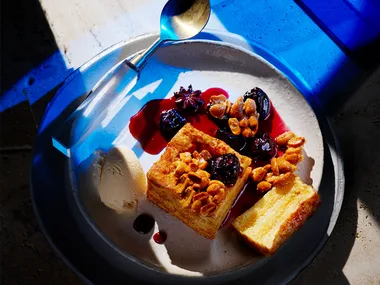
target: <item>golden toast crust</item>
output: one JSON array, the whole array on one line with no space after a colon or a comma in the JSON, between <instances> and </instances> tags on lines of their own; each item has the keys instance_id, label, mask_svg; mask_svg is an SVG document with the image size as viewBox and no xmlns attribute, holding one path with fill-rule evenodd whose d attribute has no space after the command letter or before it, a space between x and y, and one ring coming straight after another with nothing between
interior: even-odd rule
<instances>
[{"instance_id":1,"label":"golden toast crust","mask_svg":"<svg viewBox=\"0 0 380 285\"><path fill-rule=\"evenodd\" d=\"M244 240L252 247L264 255L272 255L294 232L298 230L315 211L321 202L319 195L312 187L303 183L299 177L295 177L295 182L290 185L283 187L283 189L274 187L258 202L234 221L232 225L239 233ZM281 221L280 226L272 221ZM265 214L271 212L267 217ZM288 210L293 206L293 210ZM291 204L293 200L294 204Z\"/></svg>"},{"instance_id":2,"label":"golden toast crust","mask_svg":"<svg viewBox=\"0 0 380 285\"><path fill-rule=\"evenodd\" d=\"M160 158L151 168L147 173L148 183L147 196L150 201L174 216L193 229L198 233L210 239L214 239L218 230L234 201L242 189L251 171L250 165L251 159L238 153L222 141L206 134L193 127L188 123L176 134L168 144L167 148ZM235 154L239 160L241 169L238 179L234 185L226 187L226 198L219 204L217 209L212 216L205 216L195 212L189 207L184 207L181 202L181 198L178 191L182 186L175 174L175 162L179 160L179 154L186 152L207 150L214 157L229 153Z\"/></svg>"}]
</instances>

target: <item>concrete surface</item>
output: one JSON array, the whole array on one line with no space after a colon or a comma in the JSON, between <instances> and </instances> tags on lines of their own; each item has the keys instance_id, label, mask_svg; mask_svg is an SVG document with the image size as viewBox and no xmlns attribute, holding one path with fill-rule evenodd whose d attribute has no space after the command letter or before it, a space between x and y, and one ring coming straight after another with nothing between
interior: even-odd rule
<instances>
[{"instance_id":1,"label":"concrete surface","mask_svg":"<svg viewBox=\"0 0 380 285\"><path fill-rule=\"evenodd\" d=\"M5 3L2 7L2 70L1 101L3 109L0 115L1 129L0 140L0 234L1 284L82 284L80 280L63 264L50 247L37 226L29 196L29 170L31 150L37 127L44 109L62 80L68 73L105 48L121 40L157 30L158 14L153 13L141 20L147 11L159 11L165 1L139 0L97 0L71 1L42 0L41 4L35 0L17 0L12 5ZM380 67L357 92L341 100L331 116L331 120L341 146L346 168L346 194L344 204L337 225L325 246L314 260L291 284L380 284L380 186L380 151L378 142L380 138ZM222 23L215 12L211 17L210 28L226 30L226 22ZM211 1L216 8L228 9L227 1ZM312 83L320 80L315 76L306 77ZM338 49L334 56L340 56Z\"/></svg>"}]
</instances>

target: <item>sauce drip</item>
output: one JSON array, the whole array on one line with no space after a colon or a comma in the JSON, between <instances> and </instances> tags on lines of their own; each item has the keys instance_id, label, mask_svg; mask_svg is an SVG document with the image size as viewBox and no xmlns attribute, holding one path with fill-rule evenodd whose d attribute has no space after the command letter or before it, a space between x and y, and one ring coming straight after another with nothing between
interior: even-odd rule
<instances>
[{"instance_id":1,"label":"sauce drip","mask_svg":"<svg viewBox=\"0 0 380 285\"><path fill-rule=\"evenodd\" d=\"M138 232L141 234L146 234L150 232L153 228L155 223L155 221L153 217L147 214L140 214L135 220L133 224L133 228Z\"/></svg>"},{"instance_id":2,"label":"sauce drip","mask_svg":"<svg viewBox=\"0 0 380 285\"><path fill-rule=\"evenodd\" d=\"M245 185L243 189L235 200L231 208L227 214L223 222L221 227L228 226L239 216L254 205L257 201L261 199L265 194L257 191L256 186L257 184L248 179L248 181ZM263 121L259 121L259 132L266 132L273 138L289 130L289 129L276 110L272 104L271 115L267 120ZM263 161L252 162L251 168L266 165L268 162ZM278 148L277 157L282 155L284 153Z\"/></svg>"},{"instance_id":3,"label":"sauce drip","mask_svg":"<svg viewBox=\"0 0 380 285\"><path fill-rule=\"evenodd\" d=\"M136 140L138 140L144 151L150 154L158 154L165 148L168 142L162 134L159 127L160 116L162 112L176 107L174 98L173 97L169 99L162 99L152 100L145 104L139 112L131 118L129 126L130 132ZM218 127L208 116L206 111L207 105L210 101L210 97L214 95L224 94L228 99L228 94L225 90L218 88L211 88L201 93L201 97L204 102L203 108L196 114L191 114L183 113L179 110L182 116L196 128L211 136L215 136Z\"/></svg>"},{"instance_id":4,"label":"sauce drip","mask_svg":"<svg viewBox=\"0 0 380 285\"><path fill-rule=\"evenodd\" d=\"M153 240L158 244L162 244L166 241L167 237L167 236L166 232L162 231L160 231L156 233L153 236Z\"/></svg>"}]
</instances>

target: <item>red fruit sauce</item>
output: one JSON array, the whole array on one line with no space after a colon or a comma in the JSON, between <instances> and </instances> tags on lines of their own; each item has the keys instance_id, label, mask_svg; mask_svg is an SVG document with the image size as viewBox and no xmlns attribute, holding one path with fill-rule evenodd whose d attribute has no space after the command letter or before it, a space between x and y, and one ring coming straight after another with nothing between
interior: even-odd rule
<instances>
[{"instance_id":1,"label":"red fruit sauce","mask_svg":"<svg viewBox=\"0 0 380 285\"><path fill-rule=\"evenodd\" d=\"M160 132L159 122L161 113L168 110L176 107L174 98L166 99L151 100L135 115L131 118L129 128L131 133L135 139L139 141L144 151L150 154L158 154L165 148L168 142ZM224 90L220 88L211 88L201 93L201 97L205 103L202 110L196 114L187 114L181 113L194 127L214 137L218 128L216 124L209 118L206 109L210 101L210 97L214 95L224 94L228 98L228 93ZM235 218L254 205L264 194L256 191L256 184L249 181L236 199L232 207L228 213L224 221L222 226L230 224ZM259 131L268 133L273 138L289 130L285 123L281 118L276 110L272 105L271 115L266 121L259 121ZM166 238L166 232L163 239L163 233L159 232L152 237L158 243L163 243ZM280 150L276 156L282 155Z\"/></svg>"},{"instance_id":2,"label":"red fruit sauce","mask_svg":"<svg viewBox=\"0 0 380 285\"><path fill-rule=\"evenodd\" d=\"M158 154L165 148L168 142L162 134L159 127L160 116L162 112L176 107L175 100L171 98L169 99L162 99L152 100L145 104L139 112L131 118L129 126L130 132L136 140L138 140L144 151L150 154ZM218 126L211 120L210 120L206 111L207 105L210 101L210 97L214 95L224 94L228 99L228 93L222 89L218 88L210 88L201 94L201 97L205 103L202 110L196 114L189 114L181 113L186 119L189 122L196 128L214 137Z\"/></svg>"},{"instance_id":3,"label":"red fruit sauce","mask_svg":"<svg viewBox=\"0 0 380 285\"><path fill-rule=\"evenodd\" d=\"M162 244L166 241L167 237L167 236L166 232L162 231L160 231L156 233L153 236L153 240L158 244Z\"/></svg>"}]
</instances>

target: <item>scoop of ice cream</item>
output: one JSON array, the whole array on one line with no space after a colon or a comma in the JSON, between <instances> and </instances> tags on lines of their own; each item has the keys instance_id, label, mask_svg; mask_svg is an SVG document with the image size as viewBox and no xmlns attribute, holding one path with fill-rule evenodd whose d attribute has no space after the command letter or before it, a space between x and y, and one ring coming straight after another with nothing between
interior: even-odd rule
<instances>
[{"instance_id":1,"label":"scoop of ice cream","mask_svg":"<svg viewBox=\"0 0 380 285\"><path fill-rule=\"evenodd\" d=\"M135 211L139 200L145 196L147 187L147 179L142 167L137 157L133 151L127 147L123 146L115 146L109 150L104 160L100 180L99 194L102 202L108 207L118 212Z\"/></svg>"}]
</instances>

